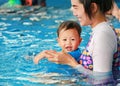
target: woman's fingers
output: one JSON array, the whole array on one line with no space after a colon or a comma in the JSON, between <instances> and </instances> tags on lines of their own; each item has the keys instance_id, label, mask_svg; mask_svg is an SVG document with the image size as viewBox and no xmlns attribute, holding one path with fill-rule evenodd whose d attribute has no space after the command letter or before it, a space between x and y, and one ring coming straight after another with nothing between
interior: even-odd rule
<instances>
[{"instance_id":1,"label":"woman's fingers","mask_svg":"<svg viewBox=\"0 0 120 86\"><path fill-rule=\"evenodd\" d=\"M58 62L58 56L59 54L55 51L51 50L47 50L49 51L46 51L46 58L48 58L48 60L54 62Z\"/></svg>"},{"instance_id":2,"label":"woman's fingers","mask_svg":"<svg viewBox=\"0 0 120 86\"><path fill-rule=\"evenodd\" d=\"M58 54L56 51L51 50L47 50L46 53L46 57L51 58L57 57L57 53Z\"/></svg>"},{"instance_id":3,"label":"woman's fingers","mask_svg":"<svg viewBox=\"0 0 120 86\"><path fill-rule=\"evenodd\" d=\"M63 53L57 52L53 50L48 50L44 51L44 53L40 54L38 54L35 58L35 63L38 63L39 59L40 61L41 56L43 56L49 60L50 61L61 64L66 64L74 67L75 66L78 64L75 59L68 54L67 53Z\"/></svg>"}]
</instances>

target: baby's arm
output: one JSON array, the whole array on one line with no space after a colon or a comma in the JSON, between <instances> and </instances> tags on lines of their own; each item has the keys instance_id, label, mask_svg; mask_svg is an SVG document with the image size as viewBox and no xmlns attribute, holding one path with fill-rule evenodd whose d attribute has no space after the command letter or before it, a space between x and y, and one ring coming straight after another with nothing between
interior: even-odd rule
<instances>
[{"instance_id":1,"label":"baby's arm","mask_svg":"<svg viewBox=\"0 0 120 86\"><path fill-rule=\"evenodd\" d=\"M47 50L43 51L37 55L35 57L33 60L35 64L38 64L39 60L40 60L46 56L46 51Z\"/></svg>"}]
</instances>

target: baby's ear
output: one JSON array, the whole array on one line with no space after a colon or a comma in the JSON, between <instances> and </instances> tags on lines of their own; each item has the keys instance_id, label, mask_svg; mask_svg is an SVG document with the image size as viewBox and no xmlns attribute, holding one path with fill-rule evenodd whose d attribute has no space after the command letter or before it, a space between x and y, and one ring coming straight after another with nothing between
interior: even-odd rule
<instances>
[{"instance_id":1,"label":"baby's ear","mask_svg":"<svg viewBox=\"0 0 120 86\"><path fill-rule=\"evenodd\" d=\"M82 42L82 38L80 36L80 44Z\"/></svg>"}]
</instances>

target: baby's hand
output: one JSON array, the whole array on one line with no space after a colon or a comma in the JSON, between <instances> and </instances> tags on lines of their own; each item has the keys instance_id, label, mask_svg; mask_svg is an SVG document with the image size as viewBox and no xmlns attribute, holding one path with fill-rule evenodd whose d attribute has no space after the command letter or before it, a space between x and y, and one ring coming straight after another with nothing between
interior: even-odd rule
<instances>
[{"instance_id":1,"label":"baby's hand","mask_svg":"<svg viewBox=\"0 0 120 86\"><path fill-rule=\"evenodd\" d=\"M39 64L38 63L40 59L39 58L39 53L38 55L34 57L33 61L35 64Z\"/></svg>"},{"instance_id":2,"label":"baby's hand","mask_svg":"<svg viewBox=\"0 0 120 86\"><path fill-rule=\"evenodd\" d=\"M38 64L39 60L40 60L45 57L46 51L42 51L42 52L35 56L33 60L34 63L37 64Z\"/></svg>"}]
</instances>

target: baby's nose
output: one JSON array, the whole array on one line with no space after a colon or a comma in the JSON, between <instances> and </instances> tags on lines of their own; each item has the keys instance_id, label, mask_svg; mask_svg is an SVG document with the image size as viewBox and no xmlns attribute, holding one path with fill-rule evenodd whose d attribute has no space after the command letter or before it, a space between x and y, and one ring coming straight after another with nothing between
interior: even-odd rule
<instances>
[{"instance_id":1,"label":"baby's nose","mask_svg":"<svg viewBox=\"0 0 120 86\"><path fill-rule=\"evenodd\" d=\"M67 44L69 44L70 46L71 42L70 40L69 40L67 40Z\"/></svg>"}]
</instances>

